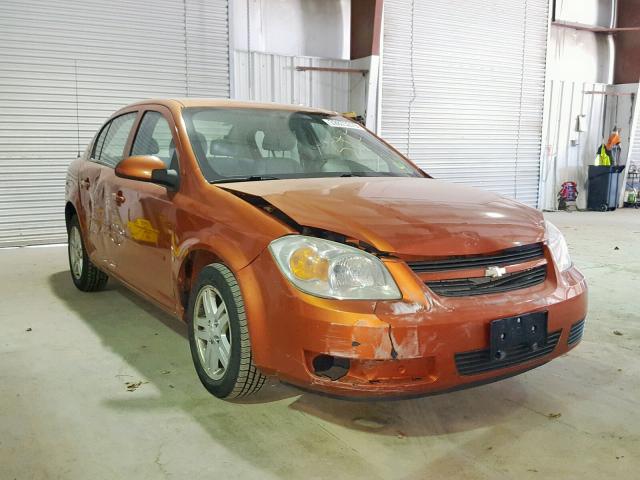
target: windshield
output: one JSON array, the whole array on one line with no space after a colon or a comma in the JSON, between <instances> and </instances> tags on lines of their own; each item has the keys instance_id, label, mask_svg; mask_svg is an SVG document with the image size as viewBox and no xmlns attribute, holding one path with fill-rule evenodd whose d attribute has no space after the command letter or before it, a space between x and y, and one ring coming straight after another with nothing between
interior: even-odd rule
<instances>
[{"instance_id":1,"label":"windshield","mask_svg":"<svg viewBox=\"0 0 640 480\"><path fill-rule=\"evenodd\" d=\"M265 180L285 178L306 178L340 176L401 176L424 177L422 173L358 124L342 117L315 113L258 109L212 108L188 108L183 110L183 116L192 147L204 175L209 182L219 182L245 180Z\"/></svg>"}]
</instances>

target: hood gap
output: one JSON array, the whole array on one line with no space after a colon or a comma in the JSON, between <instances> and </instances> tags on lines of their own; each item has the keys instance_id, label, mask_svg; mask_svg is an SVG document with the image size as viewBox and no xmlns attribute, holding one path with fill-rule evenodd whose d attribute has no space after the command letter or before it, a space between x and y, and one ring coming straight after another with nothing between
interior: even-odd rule
<instances>
[{"instance_id":1,"label":"hood gap","mask_svg":"<svg viewBox=\"0 0 640 480\"><path fill-rule=\"evenodd\" d=\"M273 205L262 197L241 192L231 189L227 189L219 185L219 187L241 199L270 215L301 234L314 237L321 238L354 247L380 257L391 257L389 253L380 251L372 245L361 240L351 239L344 235L339 233L323 229L301 225L284 212Z\"/></svg>"}]
</instances>

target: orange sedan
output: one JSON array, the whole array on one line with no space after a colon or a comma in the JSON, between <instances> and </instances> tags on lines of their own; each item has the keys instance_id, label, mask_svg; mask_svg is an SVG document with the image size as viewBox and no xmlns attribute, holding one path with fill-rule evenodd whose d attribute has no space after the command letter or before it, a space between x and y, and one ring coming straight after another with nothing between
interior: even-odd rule
<instances>
[{"instance_id":1,"label":"orange sedan","mask_svg":"<svg viewBox=\"0 0 640 480\"><path fill-rule=\"evenodd\" d=\"M110 275L189 325L189 338L195 369L206 390L223 399L255 393L269 374L296 385L336 395L368 397L424 395L493 381L529 370L567 352L581 340L587 308L587 286L581 273L573 266L562 234L537 211L512 200L487 192L435 180L359 124L331 112L300 107L231 102L224 100L160 100L143 101L118 111L103 126L81 157L69 166L66 184L66 210L71 278L80 291L103 289Z\"/></svg>"}]
</instances>

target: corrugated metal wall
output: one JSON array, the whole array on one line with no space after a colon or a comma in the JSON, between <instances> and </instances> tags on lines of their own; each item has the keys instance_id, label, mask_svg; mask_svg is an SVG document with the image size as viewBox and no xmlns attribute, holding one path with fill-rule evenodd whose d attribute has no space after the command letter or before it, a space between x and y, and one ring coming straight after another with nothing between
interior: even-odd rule
<instances>
[{"instance_id":1,"label":"corrugated metal wall","mask_svg":"<svg viewBox=\"0 0 640 480\"><path fill-rule=\"evenodd\" d=\"M244 100L296 104L345 112L349 109L350 87L349 77L356 74L310 71L297 71L296 66L333 67L349 68L351 62L347 60L339 60L302 56L289 56L259 52L237 51L235 53L235 97Z\"/></svg>"},{"instance_id":2,"label":"corrugated metal wall","mask_svg":"<svg viewBox=\"0 0 640 480\"><path fill-rule=\"evenodd\" d=\"M577 182L579 194L577 204L579 208L586 208L587 166L593 163L597 147L601 144L604 126L605 96L588 92L606 92L606 84L563 81L548 81L548 92L546 109L547 115L547 128L545 134L545 143L541 173L542 196L541 207L546 210L555 210L557 206L557 195L563 182L572 181ZM578 131L578 115L584 115L582 122L583 132Z\"/></svg>"},{"instance_id":3,"label":"corrugated metal wall","mask_svg":"<svg viewBox=\"0 0 640 480\"><path fill-rule=\"evenodd\" d=\"M444 2L433 0L385 0L384 16L383 63L381 130L383 136L427 171L436 177L477 186L513 197L533 206L537 205L543 114L548 12L548 0L468 0L464 2Z\"/></svg>"},{"instance_id":4,"label":"corrugated metal wall","mask_svg":"<svg viewBox=\"0 0 640 480\"><path fill-rule=\"evenodd\" d=\"M631 182L628 187L638 188L638 180L636 177L633 182L627 177L631 171L640 172L640 108L638 104L640 97L640 84L625 84L613 87L620 87L620 90L635 90L634 94L626 103L631 106L632 114L631 112L629 139L629 146L626 164L627 166L624 173L624 182L621 189L620 205L624 200L624 191L627 185L627 181Z\"/></svg>"},{"instance_id":5,"label":"corrugated metal wall","mask_svg":"<svg viewBox=\"0 0 640 480\"><path fill-rule=\"evenodd\" d=\"M636 170L640 170L640 114L638 113L639 109L636 107L634 117L629 150L628 165L634 165L636 168Z\"/></svg>"},{"instance_id":6,"label":"corrugated metal wall","mask_svg":"<svg viewBox=\"0 0 640 480\"><path fill-rule=\"evenodd\" d=\"M64 179L67 166L87 144L97 129L112 112L133 101L156 96L196 96L229 97L229 83L227 0L114 0L107 2L99 0L1 0L0 5L0 207L0 245L18 245L65 241L64 218Z\"/></svg>"},{"instance_id":7,"label":"corrugated metal wall","mask_svg":"<svg viewBox=\"0 0 640 480\"><path fill-rule=\"evenodd\" d=\"M557 206L557 195L563 182L572 180L578 184L579 194L577 204L578 208L586 208L588 191L588 165L594 164L596 152L601 144L606 141L612 129L616 126L620 129L621 145L620 163L629 165L626 160L640 162L640 127L638 127L638 110L636 104L639 84L609 85L599 83L577 82L554 80L548 82L548 93L545 108L548 118L545 134L543 160L541 174L541 207L546 210L555 210ZM578 128L578 116L582 116L581 124L582 132Z\"/></svg>"}]
</instances>

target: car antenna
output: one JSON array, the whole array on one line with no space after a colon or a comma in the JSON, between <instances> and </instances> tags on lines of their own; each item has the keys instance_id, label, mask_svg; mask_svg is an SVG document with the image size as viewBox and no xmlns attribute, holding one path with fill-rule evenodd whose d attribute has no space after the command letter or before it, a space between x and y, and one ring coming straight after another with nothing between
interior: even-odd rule
<instances>
[{"instance_id":1,"label":"car antenna","mask_svg":"<svg viewBox=\"0 0 640 480\"><path fill-rule=\"evenodd\" d=\"M80 138L79 115L79 106L78 83L78 68L77 59L74 59L74 68L75 90L76 116L77 136L77 158L81 157L80 144Z\"/></svg>"}]
</instances>

